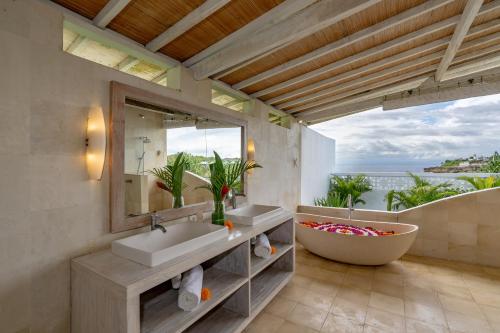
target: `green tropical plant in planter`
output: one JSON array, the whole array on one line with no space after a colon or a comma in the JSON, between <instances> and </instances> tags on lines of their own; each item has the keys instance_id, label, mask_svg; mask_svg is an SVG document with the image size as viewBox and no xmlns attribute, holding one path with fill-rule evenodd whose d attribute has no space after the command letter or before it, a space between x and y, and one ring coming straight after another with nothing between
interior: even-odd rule
<instances>
[{"instance_id":1,"label":"green tropical plant in planter","mask_svg":"<svg viewBox=\"0 0 500 333\"><path fill-rule=\"evenodd\" d=\"M251 169L262 167L254 161L247 161L239 160L229 163L224 163L218 153L214 151L215 161L209 165L210 173L209 184L198 187L206 189L212 192L214 201L214 211L212 214L212 223L222 225L224 225L224 200L231 189L235 188L244 173Z\"/></svg>"},{"instance_id":2,"label":"green tropical plant in planter","mask_svg":"<svg viewBox=\"0 0 500 333\"><path fill-rule=\"evenodd\" d=\"M432 184L428 181L418 176L411 173L408 173L415 183L416 184L407 190L399 191L392 190L387 193L386 198L388 211L396 211L402 208L410 208L462 193L461 189L452 188L450 183L442 183L435 185Z\"/></svg>"},{"instance_id":3,"label":"green tropical plant in planter","mask_svg":"<svg viewBox=\"0 0 500 333\"><path fill-rule=\"evenodd\" d=\"M168 192L172 194L173 200L172 208L178 208L183 207L184 203L182 191L185 186L183 179L184 173L188 167L188 162L183 153L179 153L174 160L173 164L167 165L161 168L154 168L148 172L154 175L161 180L156 182L157 187Z\"/></svg>"},{"instance_id":4,"label":"green tropical plant in planter","mask_svg":"<svg viewBox=\"0 0 500 333\"><path fill-rule=\"evenodd\" d=\"M461 177L456 178L465 181L472 185L476 190L480 190L492 188L496 187L500 187L500 176L478 177L461 176Z\"/></svg>"},{"instance_id":5,"label":"green tropical plant in planter","mask_svg":"<svg viewBox=\"0 0 500 333\"><path fill-rule=\"evenodd\" d=\"M329 207L347 207L347 198L346 198L335 192L329 192L326 197L322 198L315 198L314 201L314 205L316 206Z\"/></svg>"},{"instance_id":6,"label":"green tropical plant in planter","mask_svg":"<svg viewBox=\"0 0 500 333\"><path fill-rule=\"evenodd\" d=\"M350 176L342 177L336 175L332 177L329 192L332 193L336 193L347 202L347 198L349 194L351 194L352 200L353 205L358 204L365 204L365 201L361 199L362 194L371 191L372 187L369 181L365 175L360 174L354 177Z\"/></svg>"}]
</instances>

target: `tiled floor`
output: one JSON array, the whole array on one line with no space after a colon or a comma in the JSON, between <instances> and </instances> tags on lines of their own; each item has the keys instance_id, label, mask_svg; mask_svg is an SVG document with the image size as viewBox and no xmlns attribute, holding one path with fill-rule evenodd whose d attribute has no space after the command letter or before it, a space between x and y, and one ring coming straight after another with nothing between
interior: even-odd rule
<instances>
[{"instance_id":1,"label":"tiled floor","mask_svg":"<svg viewBox=\"0 0 500 333\"><path fill-rule=\"evenodd\" d=\"M428 258L405 256L402 260L380 267L366 267L342 264L323 259L308 252L297 244L297 269L294 278L251 324L246 329L246 333L373 332L472 332L476 333L500 332L500 269Z\"/></svg>"}]
</instances>

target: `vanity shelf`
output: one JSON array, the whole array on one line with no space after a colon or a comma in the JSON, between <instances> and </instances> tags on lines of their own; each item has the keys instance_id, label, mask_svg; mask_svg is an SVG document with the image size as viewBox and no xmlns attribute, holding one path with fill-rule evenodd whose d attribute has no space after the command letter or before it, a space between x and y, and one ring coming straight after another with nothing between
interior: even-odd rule
<instances>
[{"instance_id":1,"label":"vanity shelf","mask_svg":"<svg viewBox=\"0 0 500 333\"><path fill-rule=\"evenodd\" d=\"M251 277L253 277L277 260L288 251L292 249L294 245L274 241L270 241L271 245L276 248L276 253L272 255L268 258L263 258L257 257L252 251L251 263L251 267L250 269L251 273Z\"/></svg>"},{"instance_id":2,"label":"vanity shelf","mask_svg":"<svg viewBox=\"0 0 500 333\"><path fill-rule=\"evenodd\" d=\"M178 290L170 289L165 293L161 294L154 298L149 300L143 304L143 314L141 328L141 333L174 332L181 332L199 318L201 317L248 281L245 277L213 267L204 271L203 286L212 290L212 299L202 302L194 311L184 311L177 306Z\"/></svg>"}]
</instances>

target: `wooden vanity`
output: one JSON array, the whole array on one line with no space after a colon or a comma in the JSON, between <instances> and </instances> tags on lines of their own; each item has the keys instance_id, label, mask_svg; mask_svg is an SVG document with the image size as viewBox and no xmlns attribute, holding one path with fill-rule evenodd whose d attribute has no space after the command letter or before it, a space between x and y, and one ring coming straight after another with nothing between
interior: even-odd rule
<instances>
[{"instance_id":1,"label":"wooden vanity","mask_svg":"<svg viewBox=\"0 0 500 333\"><path fill-rule=\"evenodd\" d=\"M97 332L158 333L191 332L210 333L241 332L248 324L290 280L293 274L295 260L293 215L286 211L276 217L254 226L235 225L227 238L173 260L154 267L148 267L114 255L109 249L74 259L71 264L72 312L72 332L79 333ZM194 311L186 312L177 307L177 291L171 288L169 279L199 264L204 268L203 286L212 289L212 298L206 301L202 301ZM271 243L278 250L269 259L257 258L251 250L250 239L265 231Z\"/></svg>"}]
</instances>

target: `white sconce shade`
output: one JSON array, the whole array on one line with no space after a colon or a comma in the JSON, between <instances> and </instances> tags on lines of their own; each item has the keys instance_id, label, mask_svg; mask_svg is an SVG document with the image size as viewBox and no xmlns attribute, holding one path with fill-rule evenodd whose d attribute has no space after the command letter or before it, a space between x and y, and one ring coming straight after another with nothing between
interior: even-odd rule
<instances>
[{"instance_id":1,"label":"white sconce shade","mask_svg":"<svg viewBox=\"0 0 500 333\"><path fill-rule=\"evenodd\" d=\"M86 159L87 169L90 180L100 180L102 176L106 150L106 131L104 117L101 107L95 107L90 110L88 116L86 146L87 144Z\"/></svg>"},{"instance_id":2,"label":"white sconce shade","mask_svg":"<svg viewBox=\"0 0 500 333\"><path fill-rule=\"evenodd\" d=\"M247 142L247 160L250 161L255 161L255 144L253 139L249 138ZM246 172L249 174L253 174L253 169L251 169Z\"/></svg>"}]
</instances>

